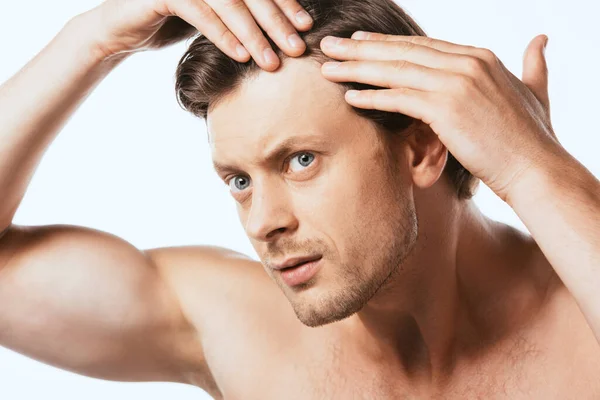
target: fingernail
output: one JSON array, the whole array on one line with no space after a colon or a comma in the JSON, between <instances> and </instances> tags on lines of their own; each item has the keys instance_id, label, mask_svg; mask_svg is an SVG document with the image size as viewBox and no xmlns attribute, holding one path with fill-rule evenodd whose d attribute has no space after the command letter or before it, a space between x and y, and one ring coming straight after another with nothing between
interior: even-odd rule
<instances>
[{"instance_id":1,"label":"fingernail","mask_svg":"<svg viewBox=\"0 0 600 400\"><path fill-rule=\"evenodd\" d=\"M303 41L298 34L295 33L288 36L288 42L290 45L291 46L295 48L300 48L304 47L304 43Z\"/></svg>"},{"instance_id":2,"label":"fingernail","mask_svg":"<svg viewBox=\"0 0 600 400\"><path fill-rule=\"evenodd\" d=\"M247 50L240 44L239 43L236 47L236 51L239 56L245 58L243 57L247 57L249 54Z\"/></svg>"},{"instance_id":3,"label":"fingernail","mask_svg":"<svg viewBox=\"0 0 600 400\"><path fill-rule=\"evenodd\" d=\"M346 93L347 98L350 99L354 99L358 97L359 93L358 91L354 90L348 90Z\"/></svg>"},{"instance_id":4,"label":"fingernail","mask_svg":"<svg viewBox=\"0 0 600 400\"><path fill-rule=\"evenodd\" d=\"M323 45L327 47L333 48L338 46L342 39L330 36L328 36L323 39Z\"/></svg>"},{"instance_id":5,"label":"fingernail","mask_svg":"<svg viewBox=\"0 0 600 400\"><path fill-rule=\"evenodd\" d=\"M274 51L270 48L268 48L263 51L265 61L270 64L277 64L278 62L278 58Z\"/></svg>"},{"instance_id":6,"label":"fingernail","mask_svg":"<svg viewBox=\"0 0 600 400\"><path fill-rule=\"evenodd\" d=\"M340 66L341 63L339 62L327 62L323 64L323 66L324 70L328 71L332 71L336 69Z\"/></svg>"},{"instance_id":7,"label":"fingernail","mask_svg":"<svg viewBox=\"0 0 600 400\"><path fill-rule=\"evenodd\" d=\"M367 38L367 33L362 31L356 31L352 36L353 39L362 40Z\"/></svg>"},{"instance_id":8,"label":"fingernail","mask_svg":"<svg viewBox=\"0 0 600 400\"><path fill-rule=\"evenodd\" d=\"M303 10L300 10L296 15L296 19L299 23L304 24L311 24L313 20L307 12Z\"/></svg>"}]
</instances>

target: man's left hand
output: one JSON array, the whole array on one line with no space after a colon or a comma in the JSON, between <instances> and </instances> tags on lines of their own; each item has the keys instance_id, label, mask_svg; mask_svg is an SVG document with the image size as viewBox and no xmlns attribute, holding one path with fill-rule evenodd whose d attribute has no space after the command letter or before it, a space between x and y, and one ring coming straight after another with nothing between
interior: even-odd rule
<instances>
[{"instance_id":1,"label":"man's left hand","mask_svg":"<svg viewBox=\"0 0 600 400\"><path fill-rule=\"evenodd\" d=\"M383 89L354 91L346 92L346 102L355 107L401 113L420 120L429 125L447 148L465 168L480 179L505 201L525 171L540 164L560 146L551 126L547 66L544 52L547 36L539 35L530 42L524 57L523 81L516 78L490 50L456 44L423 36L398 36L375 33L356 32L351 38L333 38L333 44L325 37L320 45L325 54L343 62L323 64L322 71L324 77L335 82L356 82L377 86Z\"/></svg>"}]
</instances>

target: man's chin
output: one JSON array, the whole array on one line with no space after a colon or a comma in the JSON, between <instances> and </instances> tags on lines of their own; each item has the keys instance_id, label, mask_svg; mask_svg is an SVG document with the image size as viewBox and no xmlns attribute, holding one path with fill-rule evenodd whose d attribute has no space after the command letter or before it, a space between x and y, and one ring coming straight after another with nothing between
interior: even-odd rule
<instances>
[{"instance_id":1,"label":"man's chin","mask_svg":"<svg viewBox=\"0 0 600 400\"><path fill-rule=\"evenodd\" d=\"M339 296L331 295L332 291L323 291L312 288L313 289L300 293L294 293L287 297L299 321L306 326L311 327L318 327L333 323L347 318L359 311L364 307L365 302L358 298L351 299L347 298L343 299Z\"/></svg>"}]
</instances>

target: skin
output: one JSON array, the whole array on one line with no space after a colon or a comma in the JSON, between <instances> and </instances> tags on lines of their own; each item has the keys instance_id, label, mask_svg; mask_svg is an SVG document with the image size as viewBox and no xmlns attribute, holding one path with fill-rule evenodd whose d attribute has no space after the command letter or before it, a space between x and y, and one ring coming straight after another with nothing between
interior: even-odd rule
<instances>
[{"instance_id":1,"label":"skin","mask_svg":"<svg viewBox=\"0 0 600 400\"><path fill-rule=\"evenodd\" d=\"M52 365L92 377L124 381L171 381L196 385L218 399L397 398L594 398L600 393L597 376L599 368L597 283L600 201L598 181L559 145L548 118L547 80L540 36L528 47L521 86L484 50L423 39L373 36L370 40L351 40L347 49L322 48L332 57L352 63L334 73L306 59L288 59L277 69L272 64L209 111L209 129L214 162L237 165L222 178L243 174L249 186L243 194L231 185L241 221L261 260L256 261L227 249L195 246L140 250L120 238L98 230L72 226L18 226L10 223L37 163L59 128L95 85L132 52L164 43L157 39L166 13L202 25L181 1L151 3L131 1L122 20L107 18L121 2L112 1L71 21L39 55L0 88L1 132L0 187L4 200L0 215L6 226L0 238L0 303L11 307L0 307L0 345ZM442 173L448 150L513 207L532 233L532 237L484 217L471 200L458 202ZM384 140L367 121L351 112L350 105L411 112L420 121L405 141ZM321 269L312 281L301 287L287 287L272 267L284 257L307 252L323 254ZM353 100L334 83L346 79L370 81L384 77L390 90ZM284 137L311 134L280 160L261 164L264 153ZM287 159L299 152L315 152L313 163L304 168L299 157ZM247 42L259 60L261 39ZM237 17L248 22L248 9L237 9ZM229 117L244 119L244 133ZM238 32L242 23L229 28Z\"/></svg>"},{"instance_id":2,"label":"skin","mask_svg":"<svg viewBox=\"0 0 600 400\"><path fill-rule=\"evenodd\" d=\"M321 77L318 63L304 59L291 62L275 74L262 74L250 84L240 89L240 94L230 96L209 113L208 123L213 159L217 164L230 166L218 173L230 187L237 204L240 220L265 266L265 270L289 299L298 318L307 326L319 326L345 318L357 311L378 291L391 274L395 273L416 243L417 223L410 179L403 165L407 160L391 160L387 150L388 142L369 121L356 115L344 101L337 86ZM274 268L274 264L292 256L321 254L326 266L314 281L297 287L288 287ZM271 152L281 141L296 137L297 143L276 160L265 160L265 154ZM230 115L236 115L249 122L242 131ZM308 163L300 164L300 157L308 157ZM265 114L267 108L276 118ZM389 251L373 251L377 248L385 248Z\"/></svg>"},{"instance_id":3,"label":"skin","mask_svg":"<svg viewBox=\"0 0 600 400\"><path fill-rule=\"evenodd\" d=\"M547 67L544 54L547 38L542 35L533 39L525 52L523 81L516 78L491 51L428 38L383 35L378 33L356 32L352 39L326 38L321 42L325 52L333 57L348 61L339 63L332 69L324 65L322 72L334 81L355 81L389 88L346 94L346 101L359 107L406 113L428 124L442 142L464 166L511 206L527 227L554 269L575 297L596 337L600 343L600 296L593 290L600 282L596 267L600 261L599 237L600 181L561 146L551 125Z\"/></svg>"},{"instance_id":4,"label":"skin","mask_svg":"<svg viewBox=\"0 0 600 400\"><path fill-rule=\"evenodd\" d=\"M564 288L533 238L483 216L472 201L458 201L442 172L448 152L435 133L424 124L418 124L409 140L391 140L379 134L367 120L354 114L337 86L322 76L320 64L309 59L287 60L278 72L258 75L209 111L208 123L213 160L221 177L231 187L242 223L266 271L287 298L298 320L308 327L324 327L322 335L341 339L349 365L368 365L370 371L395 380L404 394L425 395L447 394L453 385L464 385L476 369L498 361L498 349L504 349L502 343L515 343L519 334L540 335L547 321L531 332L524 326L539 318ZM272 264L284 255L323 253L324 265L311 281L298 287L287 287ZM311 137L290 148L281 158L267 163L266 155L282 141L300 133ZM242 132L230 115L239 115L246 123ZM591 335L586 340L592 350L598 347ZM308 151L312 156L303 165L299 161ZM535 338L534 347L550 338ZM504 298L502 306L495 303L495 299ZM471 357L483 359L472 364Z\"/></svg>"}]
</instances>

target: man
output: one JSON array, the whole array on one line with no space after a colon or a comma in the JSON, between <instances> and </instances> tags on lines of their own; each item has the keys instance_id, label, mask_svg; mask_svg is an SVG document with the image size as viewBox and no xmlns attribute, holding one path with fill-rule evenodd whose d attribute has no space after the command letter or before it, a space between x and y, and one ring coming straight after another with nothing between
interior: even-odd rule
<instances>
[{"instance_id":1,"label":"man","mask_svg":"<svg viewBox=\"0 0 600 400\"><path fill-rule=\"evenodd\" d=\"M535 38L526 52L523 82L516 79L489 51L425 38L411 19L388 0L271 2L110 1L71 20L47 48L0 89L2 139L0 177L4 234L0 242L0 304L11 305L0 309L0 344L26 355L85 375L114 380L184 382L202 387L215 399L557 398L598 396L600 302L594 289L599 284L600 242L600 183L558 144L550 123L542 35ZM181 105L207 120L215 167L237 202L239 217L263 265L231 251L205 247L168 248L140 251L110 234L73 226L23 227L10 222L44 149L86 94L116 65L134 51L166 45L193 33L172 14L181 17L206 35L195 39L179 66L177 85ZM532 233L532 237L484 217L469 199L478 178L510 204ZM379 21L377 33L365 34L336 32L354 21ZM309 26L293 19L302 5L315 19ZM301 30L306 45L285 41L293 29ZM285 54L264 52L275 43ZM356 97L344 92L348 86L360 90ZM325 59L343 61L332 67ZM262 37L255 20L269 36ZM331 33L347 38L329 40Z\"/></svg>"}]
</instances>

